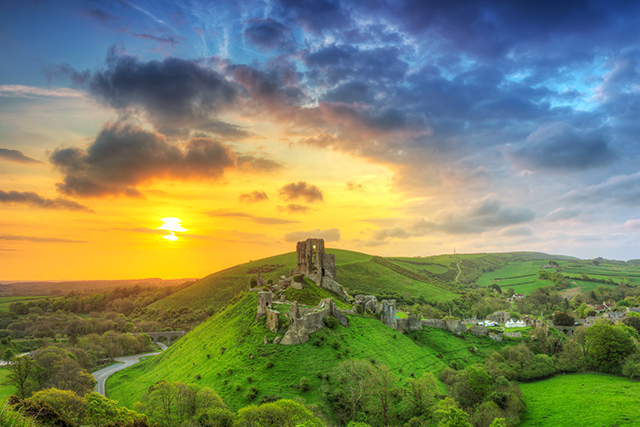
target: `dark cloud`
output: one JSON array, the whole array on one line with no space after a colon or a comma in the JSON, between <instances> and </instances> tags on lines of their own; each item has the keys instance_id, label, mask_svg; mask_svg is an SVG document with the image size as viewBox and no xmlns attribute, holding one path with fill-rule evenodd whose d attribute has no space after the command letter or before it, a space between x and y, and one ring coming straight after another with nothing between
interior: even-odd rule
<instances>
[{"instance_id":1,"label":"dark cloud","mask_svg":"<svg viewBox=\"0 0 640 427\"><path fill-rule=\"evenodd\" d=\"M288 224L297 223L298 221L284 219L278 218L260 217L255 215L250 214L241 212L236 212L224 210L216 210L205 213L208 215L214 217L223 217L238 218L242 218L250 220L259 224L272 225Z\"/></svg>"},{"instance_id":2,"label":"dark cloud","mask_svg":"<svg viewBox=\"0 0 640 427\"><path fill-rule=\"evenodd\" d=\"M8 149L0 148L0 159L6 160L19 163L35 163L42 164L42 162L32 158L26 156L21 152L17 150Z\"/></svg>"},{"instance_id":3,"label":"dark cloud","mask_svg":"<svg viewBox=\"0 0 640 427\"><path fill-rule=\"evenodd\" d=\"M321 238L328 242L334 242L339 241L341 237L339 229L333 228L325 230L318 229L307 231L299 231L293 232L286 234L284 238L286 242L296 242L305 240L309 238Z\"/></svg>"},{"instance_id":4,"label":"dark cloud","mask_svg":"<svg viewBox=\"0 0 640 427\"><path fill-rule=\"evenodd\" d=\"M289 214L303 213L307 213L311 208L307 206L296 204L289 204L285 206L278 206L277 209L282 212L285 212Z\"/></svg>"},{"instance_id":5,"label":"dark cloud","mask_svg":"<svg viewBox=\"0 0 640 427\"><path fill-rule=\"evenodd\" d=\"M241 129L215 119L215 114L231 106L237 99L237 87L216 71L206 67L197 62L170 57L160 61L143 62L134 57L118 53L117 48L111 48L107 56L107 66L104 70L79 72L66 65L47 71L49 75L64 74L70 75L74 83L85 89L94 97L124 114L132 110L141 110L161 133L183 135L194 129L209 130L230 136Z\"/></svg>"},{"instance_id":6,"label":"dark cloud","mask_svg":"<svg viewBox=\"0 0 640 427\"><path fill-rule=\"evenodd\" d=\"M373 231L372 236L373 240L398 239L405 239L424 236L436 232L448 234L479 234L494 229L503 230L502 233L508 233L512 230L524 229L513 226L530 222L535 219L535 213L528 209L523 208L503 207L500 201L493 197L488 197L474 205L465 212L444 215L438 220L419 219L405 225L386 227Z\"/></svg>"},{"instance_id":7,"label":"dark cloud","mask_svg":"<svg viewBox=\"0 0 640 427\"><path fill-rule=\"evenodd\" d=\"M39 243L87 243L83 241L69 239L61 238L53 238L32 236L10 235L4 234L0 234L0 240L19 241L27 241Z\"/></svg>"},{"instance_id":8,"label":"dark cloud","mask_svg":"<svg viewBox=\"0 0 640 427\"><path fill-rule=\"evenodd\" d=\"M52 199L43 198L34 192L25 192L11 191L7 192L0 190L0 203L22 205L38 208L60 210L80 211L94 213L94 211L88 207L77 203L77 202L60 198Z\"/></svg>"},{"instance_id":9,"label":"dark cloud","mask_svg":"<svg viewBox=\"0 0 640 427\"><path fill-rule=\"evenodd\" d=\"M599 184L573 190L561 197L560 200L566 202L592 204L597 205L614 203L618 205L633 206L640 206L640 171L630 175L619 175L611 177Z\"/></svg>"},{"instance_id":10,"label":"dark cloud","mask_svg":"<svg viewBox=\"0 0 640 427\"><path fill-rule=\"evenodd\" d=\"M264 70L245 65L238 65L229 68L234 80L243 86L249 94L253 100L260 102L266 107L275 108L279 108L282 106L298 106L304 102L307 98L305 94L300 87L299 82L299 76L294 64L284 59L279 59L270 62Z\"/></svg>"},{"instance_id":11,"label":"dark cloud","mask_svg":"<svg viewBox=\"0 0 640 427\"><path fill-rule=\"evenodd\" d=\"M267 201L270 199L269 198L265 192L256 190L249 193L243 193L239 196L239 200L242 202L251 203L255 203L260 202Z\"/></svg>"},{"instance_id":12,"label":"dark cloud","mask_svg":"<svg viewBox=\"0 0 640 427\"><path fill-rule=\"evenodd\" d=\"M324 197L322 191L316 186L303 181L300 181L296 183L294 182L284 185L279 191L280 196L286 201L302 199L308 203L319 201L324 201Z\"/></svg>"},{"instance_id":13,"label":"dark cloud","mask_svg":"<svg viewBox=\"0 0 640 427\"><path fill-rule=\"evenodd\" d=\"M259 172L267 173L277 171L283 169L283 164L277 161L270 159L262 157L257 157L252 155L248 155L239 155L237 158L237 163L239 168L258 171Z\"/></svg>"},{"instance_id":14,"label":"dark cloud","mask_svg":"<svg viewBox=\"0 0 640 427\"><path fill-rule=\"evenodd\" d=\"M86 150L73 147L56 149L50 156L50 161L63 175L63 182L56 184L59 191L64 194L82 197L98 197L108 195L123 195L137 197L141 195L136 186L158 179L167 178L183 180L194 179L218 179L222 177L224 170L235 165L236 155L229 147L215 140L207 138L193 138L182 147L169 144L163 136L132 125L107 123L103 127L96 139Z\"/></svg>"},{"instance_id":15,"label":"dark cloud","mask_svg":"<svg viewBox=\"0 0 640 427\"><path fill-rule=\"evenodd\" d=\"M510 150L509 154L513 160L524 168L536 170L556 170L560 171L573 170L581 170L610 164L617 157L602 131L591 129L579 130L564 123L550 123L542 126L528 137L524 143Z\"/></svg>"},{"instance_id":16,"label":"dark cloud","mask_svg":"<svg viewBox=\"0 0 640 427\"><path fill-rule=\"evenodd\" d=\"M277 21L270 18L263 19L259 18L255 18L245 22L248 26L244 31L244 35L247 40L254 45L265 51L270 51L278 49L283 50L292 50L296 45L292 30Z\"/></svg>"}]
</instances>

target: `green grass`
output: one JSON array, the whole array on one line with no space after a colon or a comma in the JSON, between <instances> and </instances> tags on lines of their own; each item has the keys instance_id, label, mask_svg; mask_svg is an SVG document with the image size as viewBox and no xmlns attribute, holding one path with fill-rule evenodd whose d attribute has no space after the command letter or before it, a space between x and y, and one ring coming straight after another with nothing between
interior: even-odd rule
<instances>
[{"instance_id":1,"label":"green grass","mask_svg":"<svg viewBox=\"0 0 640 427\"><path fill-rule=\"evenodd\" d=\"M0 366L0 401L4 401L8 397L16 393L16 387L11 385L5 384L9 373L8 367L6 366Z\"/></svg>"},{"instance_id":2,"label":"green grass","mask_svg":"<svg viewBox=\"0 0 640 427\"><path fill-rule=\"evenodd\" d=\"M321 397L322 380L315 373L326 374L347 358L372 360L377 364L384 364L403 381L428 371L438 374L453 360L462 364L478 362L489 351L504 345L483 337L467 336L459 338L446 331L431 328L402 335L374 318L349 316L350 327L326 328L311 335L308 344L289 346L262 343L265 335L271 341L277 336L266 328L264 318L254 322L256 299L255 293L248 293L238 302L203 323L159 356L136 365L112 376L108 382L109 397L130 408L139 400L150 386L162 380L193 383L214 388L234 410L260 400L264 395L276 395L286 398L300 396L310 403L317 402ZM304 375L312 383L312 390L301 392L294 387ZM260 393L254 401L245 400L244 393L250 385L258 387Z\"/></svg>"},{"instance_id":3,"label":"green grass","mask_svg":"<svg viewBox=\"0 0 640 427\"><path fill-rule=\"evenodd\" d=\"M640 408L640 382L631 382L625 378L606 375L586 374L574 374L570 375L559 375L546 380L520 385L527 406L521 427L551 427L614 426L618 427L638 425L639 419L638 408Z\"/></svg>"},{"instance_id":4,"label":"green grass","mask_svg":"<svg viewBox=\"0 0 640 427\"><path fill-rule=\"evenodd\" d=\"M19 301L25 303L25 304L32 301L36 301L44 299L53 299L62 298L59 296L52 296L45 295L41 296L20 296L4 297L0 297L0 311L9 311L10 304L14 303Z\"/></svg>"}]
</instances>

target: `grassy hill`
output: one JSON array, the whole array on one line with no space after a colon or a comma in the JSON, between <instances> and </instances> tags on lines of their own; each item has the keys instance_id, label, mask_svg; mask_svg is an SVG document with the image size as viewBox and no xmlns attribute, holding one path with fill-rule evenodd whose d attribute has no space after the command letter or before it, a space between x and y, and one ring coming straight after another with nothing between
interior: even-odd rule
<instances>
[{"instance_id":1,"label":"grassy hill","mask_svg":"<svg viewBox=\"0 0 640 427\"><path fill-rule=\"evenodd\" d=\"M456 293L442 284L438 278L417 276L402 270L396 271L376 261L377 257L361 253L336 249L326 249L327 252L335 255L339 283L345 287L351 294L364 293L401 299L404 294L422 298L426 301L450 300L457 297ZM296 266L296 252L291 252L242 264L207 276L185 289L175 293L153 304L149 308L164 309L178 309L185 306L195 310L221 309L235 296L250 289L249 280L257 275L258 269L262 268L262 275L265 280L271 279L276 281L283 275L288 276L290 270Z\"/></svg>"},{"instance_id":2,"label":"grassy hill","mask_svg":"<svg viewBox=\"0 0 640 427\"><path fill-rule=\"evenodd\" d=\"M250 292L196 328L161 355L134 366L111 377L107 385L108 396L131 408L150 386L161 380L186 382L214 388L234 410L258 401L267 394L288 397L300 396L310 403L318 401L321 395L322 376L328 373L343 360L350 358L373 360L377 364L384 364L403 381L412 376L418 377L425 371L439 373L454 360L462 366L480 361L492 350L499 348L506 343L497 343L485 337L466 336L462 339L445 331L429 328L403 335L386 326L377 319L349 315L350 327L326 328L311 335L309 343L292 346L263 344L263 337L267 336L271 342L277 336L266 328L264 318L255 321L256 293ZM313 389L302 393L295 387L303 376L310 380ZM252 400L244 395L251 386L259 388L259 395Z\"/></svg>"},{"instance_id":3,"label":"grassy hill","mask_svg":"<svg viewBox=\"0 0 640 427\"><path fill-rule=\"evenodd\" d=\"M638 425L639 420L638 409L640 405L640 383L632 382L625 378L607 375L589 374L574 374L570 375L558 375L550 379L520 385L527 407L521 427L545 427L558 426L571 427L594 426L629 426Z\"/></svg>"}]
</instances>

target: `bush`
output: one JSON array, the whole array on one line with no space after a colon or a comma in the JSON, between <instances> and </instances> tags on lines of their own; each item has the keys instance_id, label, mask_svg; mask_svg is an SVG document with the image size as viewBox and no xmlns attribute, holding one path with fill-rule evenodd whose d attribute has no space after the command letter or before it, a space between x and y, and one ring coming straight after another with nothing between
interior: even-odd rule
<instances>
[{"instance_id":1,"label":"bush","mask_svg":"<svg viewBox=\"0 0 640 427\"><path fill-rule=\"evenodd\" d=\"M260 404L263 404L277 401L283 398L279 395L265 395L265 397L264 395L260 401Z\"/></svg>"},{"instance_id":2,"label":"bush","mask_svg":"<svg viewBox=\"0 0 640 427\"><path fill-rule=\"evenodd\" d=\"M203 413L198 416L197 420L198 424L202 427L232 427L235 419L235 415L227 409L221 408L209 408Z\"/></svg>"},{"instance_id":3,"label":"bush","mask_svg":"<svg viewBox=\"0 0 640 427\"><path fill-rule=\"evenodd\" d=\"M575 319L571 316L565 313L558 311L557 310L554 314L553 319L554 324L560 326L573 326L575 323Z\"/></svg>"},{"instance_id":4,"label":"bush","mask_svg":"<svg viewBox=\"0 0 640 427\"><path fill-rule=\"evenodd\" d=\"M332 316L328 316L322 319L325 326L329 327L331 329L336 329L340 324L338 320L334 317Z\"/></svg>"},{"instance_id":5,"label":"bush","mask_svg":"<svg viewBox=\"0 0 640 427\"><path fill-rule=\"evenodd\" d=\"M253 288L257 286L257 279L255 278L251 278L250 281L250 287Z\"/></svg>"},{"instance_id":6,"label":"bush","mask_svg":"<svg viewBox=\"0 0 640 427\"><path fill-rule=\"evenodd\" d=\"M356 313L359 314L363 314L363 307L361 305L357 305L356 308Z\"/></svg>"},{"instance_id":7,"label":"bush","mask_svg":"<svg viewBox=\"0 0 640 427\"><path fill-rule=\"evenodd\" d=\"M251 387L250 386L245 394L245 398L250 401L256 398L259 393L258 387L252 386Z\"/></svg>"},{"instance_id":8,"label":"bush","mask_svg":"<svg viewBox=\"0 0 640 427\"><path fill-rule=\"evenodd\" d=\"M299 389L304 392L312 389L312 386L309 380L305 377L301 377L298 385Z\"/></svg>"}]
</instances>

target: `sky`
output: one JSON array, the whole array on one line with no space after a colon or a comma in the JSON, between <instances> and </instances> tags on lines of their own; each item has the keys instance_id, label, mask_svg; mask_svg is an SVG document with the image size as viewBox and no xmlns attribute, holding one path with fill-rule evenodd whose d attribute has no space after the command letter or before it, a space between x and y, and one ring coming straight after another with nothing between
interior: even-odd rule
<instances>
[{"instance_id":1,"label":"sky","mask_svg":"<svg viewBox=\"0 0 640 427\"><path fill-rule=\"evenodd\" d=\"M640 259L640 74L640 3L631 1L551 1L283 0L237 1L162 0L10 1L0 0L0 280L60 280L200 277L233 265L294 250L295 242L311 237L323 237L327 246L386 256L424 256L449 253L536 251L587 258Z\"/></svg>"}]
</instances>

